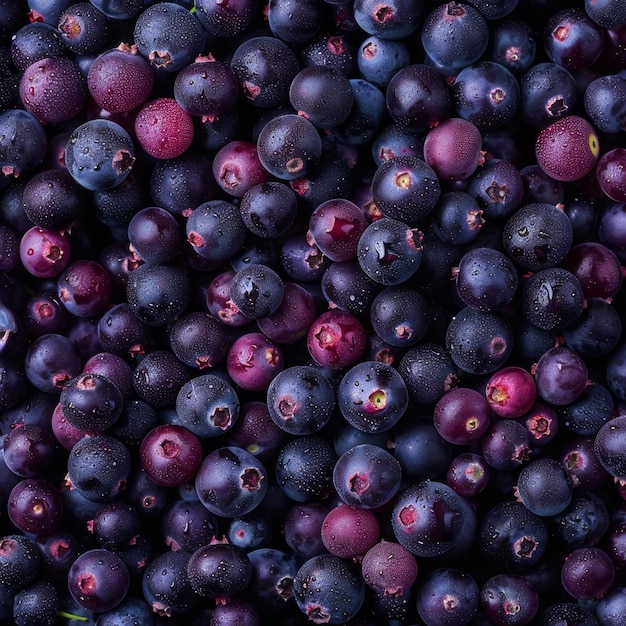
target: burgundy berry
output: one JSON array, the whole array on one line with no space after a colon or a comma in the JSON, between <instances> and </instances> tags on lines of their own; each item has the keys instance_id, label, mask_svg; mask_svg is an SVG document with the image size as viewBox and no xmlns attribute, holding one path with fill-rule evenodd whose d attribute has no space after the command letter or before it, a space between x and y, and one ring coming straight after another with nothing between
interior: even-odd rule
<instances>
[{"instance_id":1,"label":"burgundy berry","mask_svg":"<svg viewBox=\"0 0 626 626\"><path fill-rule=\"evenodd\" d=\"M40 278L48 278L59 275L69 264L71 256L71 242L66 232L38 227L33 227L23 234L19 247L20 257L22 263L29 273Z\"/></svg>"},{"instance_id":2,"label":"burgundy berry","mask_svg":"<svg viewBox=\"0 0 626 626\"><path fill-rule=\"evenodd\" d=\"M315 319L308 332L307 339L307 346L310 354L314 360L324 367L339 369L353 365L362 355L366 347L367 337L365 330L361 322L354 316L349 313L336 309L323 313Z\"/></svg>"},{"instance_id":3,"label":"burgundy berry","mask_svg":"<svg viewBox=\"0 0 626 626\"><path fill-rule=\"evenodd\" d=\"M152 480L159 485L167 487L177 487L193 479L202 460L203 453L200 438L184 427L173 424L163 424L151 430L142 440L139 453L141 465Z\"/></svg>"},{"instance_id":4,"label":"burgundy berry","mask_svg":"<svg viewBox=\"0 0 626 626\"><path fill-rule=\"evenodd\" d=\"M345 504L341 504L329 511L321 527L321 536L323 544L330 553L346 559L359 559L378 542L380 534L380 527L377 517L371 510L354 507Z\"/></svg>"},{"instance_id":5,"label":"burgundy berry","mask_svg":"<svg viewBox=\"0 0 626 626\"><path fill-rule=\"evenodd\" d=\"M87 91L85 79L76 62L70 59L59 57L45 58L30 65L25 69L20 79L19 90L20 97L25 109L43 124L68 121L76 117L85 106L87 102Z\"/></svg>"},{"instance_id":6,"label":"burgundy berry","mask_svg":"<svg viewBox=\"0 0 626 626\"><path fill-rule=\"evenodd\" d=\"M487 486L491 477L491 471L489 466L481 455L470 452L463 452L454 458L449 465L446 474L446 482L455 492L464 497L471 498L477 495L484 490Z\"/></svg>"},{"instance_id":7,"label":"burgundy berry","mask_svg":"<svg viewBox=\"0 0 626 626\"><path fill-rule=\"evenodd\" d=\"M491 414L489 405L484 396L474 389L458 387L449 391L440 398L434 407L433 422L437 431L446 441L459 445L465 445L482 439L491 425Z\"/></svg>"},{"instance_id":8,"label":"burgundy berry","mask_svg":"<svg viewBox=\"0 0 626 626\"><path fill-rule=\"evenodd\" d=\"M568 182L581 179L592 171L599 157L600 147L598 136L592 125L584 118L574 115L569 115L551 124L539 132L535 145L535 154L538 163L546 174L558 181Z\"/></svg>"},{"instance_id":9,"label":"burgundy berry","mask_svg":"<svg viewBox=\"0 0 626 626\"><path fill-rule=\"evenodd\" d=\"M122 43L118 47L100 53L91 64L87 76L87 86L90 94L98 106L110 112L127 112L140 106L146 101L152 89L154 82L154 73L149 63L138 51L136 46Z\"/></svg>"},{"instance_id":10,"label":"burgundy berry","mask_svg":"<svg viewBox=\"0 0 626 626\"><path fill-rule=\"evenodd\" d=\"M401 596L412 587L418 577L418 563L414 556L408 550L398 543L384 539L371 547L362 558L361 566L364 579L368 586L376 592L397 597Z\"/></svg>"},{"instance_id":11,"label":"burgundy berry","mask_svg":"<svg viewBox=\"0 0 626 626\"><path fill-rule=\"evenodd\" d=\"M212 171L217 183L222 190L236 198L242 198L248 190L267 181L269 175L259 159L256 145L248 141L239 140L229 142L218 151L213 159Z\"/></svg>"},{"instance_id":12,"label":"burgundy berry","mask_svg":"<svg viewBox=\"0 0 626 626\"><path fill-rule=\"evenodd\" d=\"M97 262L90 259L80 259L70 264L59 276L57 282L57 294L60 301L71 314L80 317L93 317L103 312L109 304L113 296L113 280L111 274Z\"/></svg>"},{"instance_id":13,"label":"burgundy berry","mask_svg":"<svg viewBox=\"0 0 626 626\"><path fill-rule=\"evenodd\" d=\"M284 364L282 349L263 334L258 332L253 332L242 335L233 342L226 358L227 371L235 383L244 389L252 391L260 391L265 390L276 375L283 370Z\"/></svg>"}]
</instances>

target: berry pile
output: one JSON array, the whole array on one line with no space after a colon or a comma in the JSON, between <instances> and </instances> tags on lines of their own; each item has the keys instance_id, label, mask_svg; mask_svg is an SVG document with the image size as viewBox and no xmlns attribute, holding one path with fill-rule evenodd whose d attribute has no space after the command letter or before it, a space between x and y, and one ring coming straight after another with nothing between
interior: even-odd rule
<instances>
[{"instance_id":1,"label":"berry pile","mask_svg":"<svg viewBox=\"0 0 626 626\"><path fill-rule=\"evenodd\" d=\"M268 0L0 0L0 623L21 625L187 626L344 624L348 626L624 626L626 622L626 301L622 266L626 259L626 3L613 0Z\"/></svg>"}]
</instances>

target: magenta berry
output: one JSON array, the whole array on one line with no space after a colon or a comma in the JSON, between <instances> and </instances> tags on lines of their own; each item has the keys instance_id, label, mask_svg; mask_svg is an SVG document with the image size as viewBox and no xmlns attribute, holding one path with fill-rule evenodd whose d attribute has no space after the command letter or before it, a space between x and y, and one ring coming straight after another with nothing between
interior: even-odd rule
<instances>
[{"instance_id":1,"label":"magenta berry","mask_svg":"<svg viewBox=\"0 0 626 626\"><path fill-rule=\"evenodd\" d=\"M365 350L366 344L366 332L360 321L350 313L336 309L323 313L317 317L309 328L307 339L307 345L311 355L320 365L338 369L352 365L359 359Z\"/></svg>"},{"instance_id":2,"label":"magenta berry","mask_svg":"<svg viewBox=\"0 0 626 626\"><path fill-rule=\"evenodd\" d=\"M328 512L321 527L321 538L324 545L330 553L343 558L352 559L360 558L371 548L375 545L379 538L380 528L376 515L370 509L362 509L343 504L341 504Z\"/></svg>"},{"instance_id":3,"label":"magenta berry","mask_svg":"<svg viewBox=\"0 0 626 626\"><path fill-rule=\"evenodd\" d=\"M150 155L159 159L169 159L179 156L189 148L194 136L194 127L192 117L182 109L173 98L163 97L146 103L140 109L135 120L135 133L138 141L143 149Z\"/></svg>"},{"instance_id":4,"label":"magenta berry","mask_svg":"<svg viewBox=\"0 0 626 626\"><path fill-rule=\"evenodd\" d=\"M284 361L281 349L262 333L254 332L242 335L233 342L226 358L226 365L228 373L237 385L246 390L259 391L266 389L272 380L284 368Z\"/></svg>"},{"instance_id":5,"label":"magenta berry","mask_svg":"<svg viewBox=\"0 0 626 626\"><path fill-rule=\"evenodd\" d=\"M31 274L40 278L48 278L59 275L69 264L71 257L71 241L65 232L37 227L32 227L22 236L19 249L21 262Z\"/></svg>"},{"instance_id":6,"label":"magenta berry","mask_svg":"<svg viewBox=\"0 0 626 626\"><path fill-rule=\"evenodd\" d=\"M485 391L486 397L492 411L503 417L512 418L520 417L532 408L537 394L535 382L530 372L520 367L514 366L508 366L492 374L486 385Z\"/></svg>"},{"instance_id":7,"label":"magenta berry","mask_svg":"<svg viewBox=\"0 0 626 626\"><path fill-rule=\"evenodd\" d=\"M177 487L193 479L202 460L203 453L200 439L193 433L184 427L173 424L164 424L153 429L143 438L139 452L142 466L150 478L159 485L170 487Z\"/></svg>"}]
</instances>

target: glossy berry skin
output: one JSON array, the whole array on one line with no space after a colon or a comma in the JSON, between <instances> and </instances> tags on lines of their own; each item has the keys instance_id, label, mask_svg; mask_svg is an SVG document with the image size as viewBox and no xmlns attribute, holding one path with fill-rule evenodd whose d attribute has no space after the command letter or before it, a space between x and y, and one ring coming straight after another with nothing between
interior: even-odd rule
<instances>
[{"instance_id":1,"label":"glossy berry skin","mask_svg":"<svg viewBox=\"0 0 626 626\"><path fill-rule=\"evenodd\" d=\"M117 123L106 119L95 119L86 122L73 130L68 139L64 158L67 169L74 179L83 187L92 191L99 191L113 188L121 184L129 175L132 170L135 160L135 153L133 141L127 131Z\"/></svg>"},{"instance_id":2,"label":"glossy berry skin","mask_svg":"<svg viewBox=\"0 0 626 626\"><path fill-rule=\"evenodd\" d=\"M626 416L620 415L610 420L600 428L594 440L594 451L602 467L612 476L616 478L622 479L626 478L626 465L618 452L624 439L624 433L626 433Z\"/></svg>"},{"instance_id":3,"label":"glossy berry skin","mask_svg":"<svg viewBox=\"0 0 626 626\"><path fill-rule=\"evenodd\" d=\"M240 89L244 98L253 105L264 109L278 106L288 102L290 84L299 70L299 64L296 55L290 46L279 38L267 36L252 37L241 43L232 55L230 67L239 80Z\"/></svg>"},{"instance_id":4,"label":"glossy berry skin","mask_svg":"<svg viewBox=\"0 0 626 626\"><path fill-rule=\"evenodd\" d=\"M595 62L602 52L604 41L603 29L591 19L582 8L572 8L556 12L548 21L545 26L543 41L545 50L550 60L561 65L570 71L575 72L586 68Z\"/></svg>"},{"instance_id":5,"label":"glossy berry skin","mask_svg":"<svg viewBox=\"0 0 626 626\"><path fill-rule=\"evenodd\" d=\"M268 181L253 186L245 192L241 199L240 209L242 218L249 230L256 235L266 238L278 237L286 232L295 220L297 208L297 197L287 184L275 181Z\"/></svg>"},{"instance_id":6,"label":"glossy berry skin","mask_svg":"<svg viewBox=\"0 0 626 626\"><path fill-rule=\"evenodd\" d=\"M359 241L368 224L362 210L353 202L343 199L334 199L321 203L313 212L309 220L309 229L307 234L325 255L333 261L344 262L352 260L356 258Z\"/></svg>"},{"instance_id":7,"label":"glossy berry skin","mask_svg":"<svg viewBox=\"0 0 626 626\"><path fill-rule=\"evenodd\" d=\"M554 405L561 406L569 404L577 399L588 385L588 368L581 356L566 346L557 346L547 351L540 359L535 369L535 381L537 388L537 395L544 400Z\"/></svg>"},{"instance_id":8,"label":"glossy berry skin","mask_svg":"<svg viewBox=\"0 0 626 626\"><path fill-rule=\"evenodd\" d=\"M416 603L418 612L422 620L428 626L451 626L455 624L460 626L469 623L478 612L480 601L478 585L471 575L457 568L443 567L434 570L418 587Z\"/></svg>"},{"instance_id":9,"label":"glossy berry skin","mask_svg":"<svg viewBox=\"0 0 626 626\"><path fill-rule=\"evenodd\" d=\"M522 20L508 19L494 25L490 38L487 53L490 60L501 64L514 74L519 75L529 69L535 59L537 44L535 34L529 26Z\"/></svg>"},{"instance_id":10,"label":"glossy berry skin","mask_svg":"<svg viewBox=\"0 0 626 626\"><path fill-rule=\"evenodd\" d=\"M546 173L556 180L564 182L578 180L589 174L597 163L600 152L600 144L595 129L586 119L576 115L570 115L553 123L540 131L535 144L535 154L537 162Z\"/></svg>"},{"instance_id":11,"label":"glossy berry skin","mask_svg":"<svg viewBox=\"0 0 626 626\"><path fill-rule=\"evenodd\" d=\"M480 311L488 312L500 309L512 301L517 291L518 285L518 275L516 267L509 257L496 249L481 247L477 247L465 253L458 264L458 268L454 271L456 290L458 295L465 304Z\"/></svg>"},{"instance_id":12,"label":"glossy berry skin","mask_svg":"<svg viewBox=\"0 0 626 626\"><path fill-rule=\"evenodd\" d=\"M134 130L138 142L145 151L151 156L158 159L171 159L179 156L190 147L194 137L194 126L192 117L180 107L174 98L163 97L144 103L141 107L135 119Z\"/></svg>"},{"instance_id":13,"label":"glossy berry skin","mask_svg":"<svg viewBox=\"0 0 626 626\"><path fill-rule=\"evenodd\" d=\"M470 452L463 452L452 459L446 472L446 483L457 493L463 497L470 498L474 497L480 493L486 488L491 477L491 471L489 466L481 455Z\"/></svg>"},{"instance_id":14,"label":"glossy berry skin","mask_svg":"<svg viewBox=\"0 0 626 626\"><path fill-rule=\"evenodd\" d=\"M433 10L426 18L422 30L421 39L426 52L436 65L448 70L452 70L464 67L478 60L486 50L488 39L488 28L486 20L478 10L469 4L453 2L448 2Z\"/></svg>"},{"instance_id":15,"label":"glossy berry skin","mask_svg":"<svg viewBox=\"0 0 626 626\"><path fill-rule=\"evenodd\" d=\"M35 535L44 535L53 531L59 527L63 516L63 501L59 489L51 482L44 478L25 478L17 483L11 490L7 499L7 515L14 526L23 532Z\"/></svg>"},{"instance_id":16,"label":"glossy berry skin","mask_svg":"<svg viewBox=\"0 0 626 626\"><path fill-rule=\"evenodd\" d=\"M294 596L300 611L310 619L317 623L342 624L357 614L365 599L365 585L346 560L333 555L319 555L304 562L297 572L293 582ZM328 593L332 589L334 593Z\"/></svg>"},{"instance_id":17,"label":"glossy berry skin","mask_svg":"<svg viewBox=\"0 0 626 626\"><path fill-rule=\"evenodd\" d=\"M312 66L301 69L292 80L289 90L289 99L292 106L300 115L311 121L315 126L321 129L330 129L340 125L346 121L353 105L354 95L350 81L342 71L333 68L321 66Z\"/></svg>"},{"instance_id":18,"label":"glossy berry skin","mask_svg":"<svg viewBox=\"0 0 626 626\"><path fill-rule=\"evenodd\" d=\"M92 611L103 612L111 609L121 602L128 590L130 579L128 570L119 556L109 550L101 548L96 548L83 553L76 558L68 573L68 586L71 596L81 606Z\"/></svg>"},{"instance_id":19,"label":"glossy berry skin","mask_svg":"<svg viewBox=\"0 0 626 626\"><path fill-rule=\"evenodd\" d=\"M520 417L531 409L536 399L537 394L535 382L529 371L517 366L510 366L493 373L487 382L485 390L486 397L492 411L503 417L513 418Z\"/></svg>"},{"instance_id":20,"label":"glossy berry skin","mask_svg":"<svg viewBox=\"0 0 626 626\"><path fill-rule=\"evenodd\" d=\"M106 44L109 34L108 22L105 15L89 2L79 2L69 6L60 14L57 27L61 38L66 47L76 54L93 54L99 52Z\"/></svg>"},{"instance_id":21,"label":"glossy berry skin","mask_svg":"<svg viewBox=\"0 0 626 626\"><path fill-rule=\"evenodd\" d=\"M195 207L187 217L185 228L187 240L197 254L209 261L217 263L227 260L234 250L239 250L244 244L247 231L238 209L234 204L225 200L210 200Z\"/></svg>"},{"instance_id":22,"label":"glossy berry skin","mask_svg":"<svg viewBox=\"0 0 626 626\"><path fill-rule=\"evenodd\" d=\"M520 500L530 511L543 517L549 517L560 513L570 504L572 497L572 487L567 474L561 463L552 458L535 459L522 468L518 478L517 493Z\"/></svg>"},{"instance_id":23,"label":"glossy berry skin","mask_svg":"<svg viewBox=\"0 0 626 626\"><path fill-rule=\"evenodd\" d=\"M345 503L352 506L365 509L375 509L384 505L391 501L400 488L402 473L399 463L388 451L381 447L372 444L362 443L348 449L339 457L333 471L333 483L338 494Z\"/></svg>"},{"instance_id":24,"label":"glossy berry skin","mask_svg":"<svg viewBox=\"0 0 626 626\"><path fill-rule=\"evenodd\" d=\"M423 10L421 6L415 6L410 2L403 0L399 2L378 3L371 0L357 0L354 9L354 19L364 32L392 41L405 38L416 30L423 15Z\"/></svg>"},{"instance_id":25,"label":"glossy berry skin","mask_svg":"<svg viewBox=\"0 0 626 626\"><path fill-rule=\"evenodd\" d=\"M216 60L210 56L200 57L177 73L174 83L173 91L176 101L183 110L192 115L211 120L218 119L235 106L240 93L239 83L235 75L227 64Z\"/></svg>"},{"instance_id":26,"label":"glossy berry skin","mask_svg":"<svg viewBox=\"0 0 626 626\"><path fill-rule=\"evenodd\" d=\"M326 498L332 493L333 483L333 471L337 460L337 456L331 444L320 436L309 436L298 437L287 442L280 450L276 458L274 470L277 483L283 492L290 498L296 502L303 503L317 501Z\"/></svg>"},{"instance_id":27,"label":"glossy berry skin","mask_svg":"<svg viewBox=\"0 0 626 626\"><path fill-rule=\"evenodd\" d=\"M1 536L0 541L0 563L2 563L2 574L0 578L1 583L10 589L17 589L21 586L29 583L34 580L38 573L41 562L41 555L34 541L25 535L17 533L12 533Z\"/></svg>"},{"instance_id":28,"label":"glossy berry skin","mask_svg":"<svg viewBox=\"0 0 626 626\"><path fill-rule=\"evenodd\" d=\"M403 416L408 406L408 392L403 379L393 367L382 362L370 361L364 361L355 365L346 372L342 378L337 391L337 403L344 418L354 427L364 431L373 433L386 431L393 427Z\"/></svg>"},{"instance_id":29,"label":"glossy berry skin","mask_svg":"<svg viewBox=\"0 0 626 626\"><path fill-rule=\"evenodd\" d=\"M134 27L134 40L140 53L146 58L155 69L170 72L177 72L199 55L203 44L203 38L201 26L195 17L184 7L172 2L168 2L146 8L137 18ZM181 33L185 33L185 37L181 37Z\"/></svg>"},{"instance_id":30,"label":"glossy berry skin","mask_svg":"<svg viewBox=\"0 0 626 626\"><path fill-rule=\"evenodd\" d=\"M520 573L528 571L540 561L547 551L549 536L549 529L548 522L542 517L532 512L521 503L517 501L506 501L497 504L490 508L486 513L480 524L479 535L481 542L481 554L491 564L511 572Z\"/></svg>"},{"instance_id":31,"label":"glossy berry skin","mask_svg":"<svg viewBox=\"0 0 626 626\"><path fill-rule=\"evenodd\" d=\"M489 405L484 396L474 389L458 387L444 394L435 405L433 413L433 422L437 431L446 441L459 445L466 445L483 438L491 424L491 414Z\"/></svg>"},{"instance_id":32,"label":"glossy berry skin","mask_svg":"<svg viewBox=\"0 0 626 626\"><path fill-rule=\"evenodd\" d=\"M398 156L382 163L377 169L372 180L372 190L374 201L384 216L403 221L412 224L431 213L441 193L439 180L433 168L424 161L415 157L404 157Z\"/></svg>"},{"instance_id":33,"label":"glossy berry skin","mask_svg":"<svg viewBox=\"0 0 626 626\"><path fill-rule=\"evenodd\" d=\"M593 125L601 132L610 133L620 132L626 122L626 112L619 106L609 106L609 103L621 102L621 95L626 89L626 83L623 76L619 74L611 74L598 77L591 82L585 90L583 103L585 111Z\"/></svg>"},{"instance_id":34,"label":"glossy berry skin","mask_svg":"<svg viewBox=\"0 0 626 626\"><path fill-rule=\"evenodd\" d=\"M281 430L294 435L311 435L325 426L331 418L335 405L335 392L329 380L315 367L306 365L300 366L296 365L288 368L277 374L269 384L267 390L267 409L272 420Z\"/></svg>"},{"instance_id":35,"label":"glossy berry skin","mask_svg":"<svg viewBox=\"0 0 626 626\"><path fill-rule=\"evenodd\" d=\"M230 286L230 294L232 302L245 316L254 319L266 317L275 311L281 303L284 295L284 285L282 280L275 270L265 264L254 263L236 272Z\"/></svg>"},{"instance_id":36,"label":"glossy berry skin","mask_svg":"<svg viewBox=\"0 0 626 626\"><path fill-rule=\"evenodd\" d=\"M623 173L623 164L626 152L620 148L615 148L607 152L600 157L596 167L596 175L598 183L606 196L617 202L624 202L626 199L626 182Z\"/></svg>"},{"instance_id":37,"label":"glossy berry skin","mask_svg":"<svg viewBox=\"0 0 626 626\"><path fill-rule=\"evenodd\" d=\"M371 589L377 592L394 597L400 597L415 583L418 573L418 564L414 556L405 548L396 542L383 539L371 547L362 558L361 564L364 580Z\"/></svg>"},{"instance_id":38,"label":"glossy berry skin","mask_svg":"<svg viewBox=\"0 0 626 626\"><path fill-rule=\"evenodd\" d=\"M43 228L60 229L66 229L81 216L86 198L86 193L67 171L50 169L41 171L29 178L23 190L22 197L22 205L25 216L34 224Z\"/></svg>"},{"instance_id":39,"label":"glossy berry skin","mask_svg":"<svg viewBox=\"0 0 626 626\"><path fill-rule=\"evenodd\" d=\"M504 419L493 423L491 428L481 443L481 454L490 467L497 470L511 470L518 469L531 458L530 437L528 432L524 426L515 420Z\"/></svg>"},{"instance_id":40,"label":"glossy berry skin","mask_svg":"<svg viewBox=\"0 0 626 626\"><path fill-rule=\"evenodd\" d=\"M505 252L518 264L525 269L535 272L555 266L566 256L573 242L573 229L572 224L567 215L555 206L547 203L530 203L522 206L508 218L503 230L503 244ZM544 233L549 233L547 238Z\"/></svg>"},{"instance_id":41,"label":"glossy berry skin","mask_svg":"<svg viewBox=\"0 0 626 626\"><path fill-rule=\"evenodd\" d=\"M494 372L503 366L511 353L513 346L513 333L509 324L503 319L491 312L485 312L469 307L465 307L454 316L446 330L446 346L454 363L463 370L472 374L488 374Z\"/></svg>"},{"instance_id":42,"label":"glossy berry skin","mask_svg":"<svg viewBox=\"0 0 626 626\"><path fill-rule=\"evenodd\" d=\"M93 433L100 433L109 428L116 422L121 413L123 406L123 399L119 388L108 378L99 374L87 373L82 373L67 383L61 392L60 401L64 416L71 425L86 432Z\"/></svg>"},{"instance_id":43,"label":"glossy berry skin","mask_svg":"<svg viewBox=\"0 0 626 626\"><path fill-rule=\"evenodd\" d=\"M176 410L179 422L198 437L215 437L228 431L238 418L240 405L238 396L231 384L222 378L214 374L202 374L186 381L179 389L176 396Z\"/></svg>"},{"instance_id":44,"label":"glossy berry skin","mask_svg":"<svg viewBox=\"0 0 626 626\"><path fill-rule=\"evenodd\" d=\"M171 213L159 207L144 207L132 216L128 224L128 237L131 251L138 260L151 264L166 263L173 260L182 248L182 234L179 224Z\"/></svg>"},{"instance_id":45,"label":"glossy berry skin","mask_svg":"<svg viewBox=\"0 0 626 626\"><path fill-rule=\"evenodd\" d=\"M54 586L50 582L42 580L26 586L15 595L13 607L13 618L16 626L26 626L27 624L46 623L53 623L59 609L59 599L57 591Z\"/></svg>"},{"instance_id":46,"label":"glossy berry skin","mask_svg":"<svg viewBox=\"0 0 626 626\"><path fill-rule=\"evenodd\" d=\"M143 595L153 615L166 616L188 612L197 605L198 597L191 585L187 572L187 567L191 553L179 551L167 551L161 554L156 555L146 567L141 578L141 586Z\"/></svg>"},{"instance_id":47,"label":"glossy berry skin","mask_svg":"<svg viewBox=\"0 0 626 626\"><path fill-rule=\"evenodd\" d=\"M461 497L445 484L437 481L426 480L416 483L400 494L395 502L391 518L393 530L398 542L415 556L428 558L447 554L457 554L473 543L476 526L476 517L468 501Z\"/></svg>"},{"instance_id":48,"label":"glossy berry skin","mask_svg":"<svg viewBox=\"0 0 626 626\"><path fill-rule=\"evenodd\" d=\"M482 151L482 136L476 125L466 119L460 118L447 118L428 132L424 141L424 159L435 171L441 180L463 180L469 178L484 161L484 155Z\"/></svg>"},{"instance_id":49,"label":"glossy berry skin","mask_svg":"<svg viewBox=\"0 0 626 626\"><path fill-rule=\"evenodd\" d=\"M87 86L90 94L98 106L110 112L125 112L133 110L143 104L147 99L152 89L154 82L153 72L148 61L138 53L137 46L130 46L126 44L121 44L116 48L108 50L99 54L90 66L87 76Z\"/></svg>"},{"instance_id":50,"label":"glossy berry skin","mask_svg":"<svg viewBox=\"0 0 626 626\"><path fill-rule=\"evenodd\" d=\"M529 624L537 613L539 606L539 597L538 592L534 585L518 574L510 573L494 575L482 585L480 591L480 604L483 611L492 622L499 626L508 626Z\"/></svg>"},{"instance_id":51,"label":"glossy berry skin","mask_svg":"<svg viewBox=\"0 0 626 626\"><path fill-rule=\"evenodd\" d=\"M104 502L113 499L125 485L129 474L131 461L129 451L119 440L111 436L102 434L82 438L72 448L69 455L67 467L68 471L66 479L71 488L75 489L80 495L91 501L98 502Z\"/></svg>"},{"instance_id":52,"label":"glossy berry skin","mask_svg":"<svg viewBox=\"0 0 626 626\"><path fill-rule=\"evenodd\" d=\"M256 146L253 142L243 141L231 141L222 147L214 156L212 168L213 174L218 185L223 191L236 198L241 198L252 187L266 182L268 178L268 173L261 164Z\"/></svg>"},{"instance_id":53,"label":"glossy berry skin","mask_svg":"<svg viewBox=\"0 0 626 626\"><path fill-rule=\"evenodd\" d=\"M474 241L480 233L484 223L483 212L475 197L463 191L452 191L442 194L434 210L432 226L434 231L440 239L453 245L462 245Z\"/></svg>"},{"instance_id":54,"label":"glossy berry skin","mask_svg":"<svg viewBox=\"0 0 626 626\"><path fill-rule=\"evenodd\" d=\"M19 87L20 98L25 109L44 124L67 121L73 118L85 107L87 100L87 91L85 78L80 71L78 66L73 60L60 57L47 57L31 64L24 71L21 77Z\"/></svg>"},{"instance_id":55,"label":"glossy berry skin","mask_svg":"<svg viewBox=\"0 0 626 626\"><path fill-rule=\"evenodd\" d=\"M156 327L170 323L177 319L187 306L191 296L191 289L189 280L186 273L175 265L165 264L149 265L145 264L132 271L129 275L127 287L127 300L132 310L139 318L143 322L149 326Z\"/></svg>"},{"instance_id":56,"label":"glossy berry skin","mask_svg":"<svg viewBox=\"0 0 626 626\"><path fill-rule=\"evenodd\" d=\"M378 37L372 35L363 41L359 46L357 60L359 72L364 79L382 87L386 86L394 75L403 67L409 64L410 57L408 49L404 43Z\"/></svg>"},{"instance_id":57,"label":"glossy berry skin","mask_svg":"<svg viewBox=\"0 0 626 626\"><path fill-rule=\"evenodd\" d=\"M258 506L265 496L268 488L268 474L264 467L257 458L248 452L234 446L226 446L213 451L204 458L196 474L195 485L200 500L209 511L222 517L232 518L247 514Z\"/></svg>"},{"instance_id":58,"label":"glossy berry skin","mask_svg":"<svg viewBox=\"0 0 626 626\"><path fill-rule=\"evenodd\" d=\"M516 78L506 67L491 61L483 61L463 68L456 77L452 89L457 115L475 124L480 130L497 128L503 126L513 118L519 106L520 96L519 86Z\"/></svg>"},{"instance_id":59,"label":"glossy berry skin","mask_svg":"<svg viewBox=\"0 0 626 626\"><path fill-rule=\"evenodd\" d=\"M280 180L289 181L301 178L308 173L321 156L322 152L322 143L319 133L314 124L304 117L292 114L285 114L277 117L267 122L260 132L257 141L258 154L263 167L271 174Z\"/></svg>"},{"instance_id":60,"label":"glossy berry skin","mask_svg":"<svg viewBox=\"0 0 626 626\"><path fill-rule=\"evenodd\" d=\"M450 89L443 76L435 69L427 65L418 63L409 65L399 70L390 80L386 92L386 105L392 120L401 126L419 132L427 130L448 117L452 107L452 98Z\"/></svg>"},{"instance_id":61,"label":"glossy berry skin","mask_svg":"<svg viewBox=\"0 0 626 626\"><path fill-rule=\"evenodd\" d=\"M331 510L326 516L321 528L321 535L322 541L329 553L342 558L349 559L361 558L367 551L377 543L380 535L380 527L377 517L371 510L354 507L344 504L340 504Z\"/></svg>"},{"instance_id":62,"label":"glossy berry skin","mask_svg":"<svg viewBox=\"0 0 626 626\"><path fill-rule=\"evenodd\" d=\"M561 570L561 581L565 590L572 596L578 600L589 600L598 599L605 595L612 585L616 577L615 567L608 554L600 548L594 546L580 548L573 551L566 557Z\"/></svg>"},{"instance_id":63,"label":"glossy berry skin","mask_svg":"<svg viewBox=\"0 0 626 626\"><path fill-rule=\"evenodd\" d=\"M533 127L541 129L571 114L579 98L575 80L571 73L560 65L548 61L531 66L519 79L520 87L520 113L524 121Z\"/></svg>"},{"instance_id":64,"label":"glossy berry skin","mask_svg":"<svg viewBox=\"0 0 626 626\"><path fill-rule=\"evenodd\" d=\"M357 252L357 259L361 268L368 277L378 283L386 286L399 284L410 278L420 267L422 255L422 232L416 228L411 228L402 221L383 217L369 224L359 238Z\"/></svg>"},{"instance_id":65,"label":"glossy berry skin","mask_svg":"<svg viewBox=\"0 0 626 626\"><path fill-rule=\"evenodd\" d=\"M71 240L65 233L55 230L34 226L22 236L19 245L19 253L21 262L31 274L40 278L48 278L59 275L67 266L71 259Z\"/></svg>"},{"instance_id":66,"label":"glossy berry skin","mask_svg":"<svg viewBox=\"0 0 626 626\"><path fill-rule=\"evenodd\" d=\"M170 487L177 487L193 479L202 460L202 446L199 438L184 427L173 424L164 424L156 427L146 434L142 440L139 452L142 466L150 478L159 485Z\"/></svg>"},{"instance_id":67,"label":"glossy berry skin","mask_svg":"<svg viewBox=\"0 0 626 626\"><path fill-rule=\"evenodd\" d=\"M378 336L386 342L395 347L404 348L417 344L426 333L430 324L429 313L429 304L423 295L419 292L402 284L386 287L376 295L370 308L370 321L373 329Z\"/></svg>"},{"instance_id":68,"label":"glossy berry skin","mask_svg":"<svg viewBox=\"0 0 626 626\"><path fill-rule=\"evenodd\" d=\"M82 359L76 347L67 336L54 333L47 333L35 339L30 343L25 355L25 363L24 370L28 379L37 389L47 392L59 392L68 381L80 373L82 366Z\"/></svg>"},{"instance_id":69,"label":"glossy berry skin","mask_svg":"<svg viewBox=\"0 0 626 626\"><path fill-rule=\"evenodd\" d=\"M285 520L284 533L285 541L289 547L298 556L307 559L327 552L321 540L321 526L328 512L328 508L320 502L310 502L312 503L295 504L288 510Z\"/></svg>"},{"instance_id":70,"label":"glossy berry skin","mask_svg":"<svg viewBox=\"0 0 626 626\"><path fill-rule=\"evenodd\" d=\"M337 309L333 309L318 316L310 326L307 336L307 347L312 358L323 367L329 367L333 369L340 369L354 364L362 355L366 346L366 332L361 322L352 314Z\"/></svg>"},{"instance_id":71,"label":"glossy berry skin","mask_svg":"<svg viewBox=\"0 0 626 626\"><path fill-rule=\"evenodd\" d=\"M270 340L262 333L253 332L242 335L233 342L226 358L226 365L229 375L238 386L249 391L260 391L265 390L278 373L284 369L284 360L282 352L279 346Z\"/></svg>"}]
</instances>

